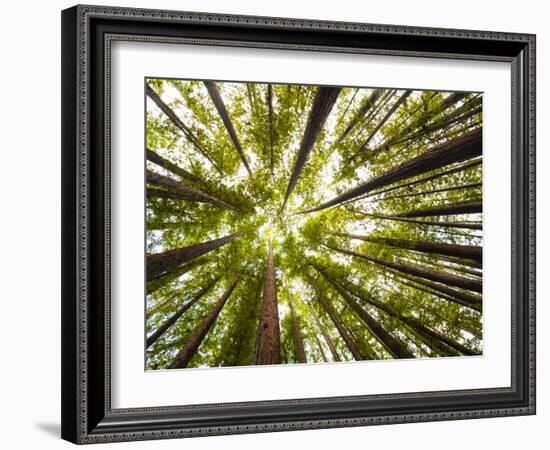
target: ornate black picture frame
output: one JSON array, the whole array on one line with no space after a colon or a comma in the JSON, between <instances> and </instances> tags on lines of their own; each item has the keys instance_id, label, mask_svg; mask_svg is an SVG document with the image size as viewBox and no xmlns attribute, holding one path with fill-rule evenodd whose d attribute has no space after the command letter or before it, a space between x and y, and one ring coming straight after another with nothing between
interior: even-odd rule
<instances>
[{"instance_id":1,"label":"ornate black picture frame","mask_svg":"<svg viewBox=\"0 0 550 450\"><path fill-rule=\"evenodd\" d=\"M535 414L535 35L321 21L90 6L76 6L62 12L62 429L62 438L78 444L229 434L522 415ZM116 409L111 408L110 299L110 115L110 45L115 40L251 47L250 48L354 53L507 62L511 63L512 207L512 356L511 387L501 388L249 402L205 405Z\"/></svg>"}]
</instances>

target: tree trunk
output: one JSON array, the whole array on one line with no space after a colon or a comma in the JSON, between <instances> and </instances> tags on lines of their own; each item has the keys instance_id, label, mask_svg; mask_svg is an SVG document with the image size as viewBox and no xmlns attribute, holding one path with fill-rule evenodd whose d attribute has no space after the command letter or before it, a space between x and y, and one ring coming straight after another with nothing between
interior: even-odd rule
<instances>
[{"instance_id":1,"label":"tree trunk","mask_svg":"<svg viewBox=\"0 0 550 450\"><path fill-rule=\"evenodd\" d=\"M217 205L227 209L238 210L236 207L199 189L185 185L171 178L161 175L147 169L147 182L153 184L171 189L172 189L178 193L184 198L199 202L208 203ZM158 191L154 191L158 196Z\"/></svg>"},{"instance_id":2,"label":"tree trunk","mask_svg":"<svg viewBox=\"0 0 550 450\"><path fill-rule=\"evenodd\" d=\"M331 352L334 361L337 362L341 361L341 359L332 340L332 339L321 322L316 312L315 311L313 306L311 306L313 317L315 322L321 333Z\"/></svg>"},{"instance_id":3,"label":"tree trunk","mask_svg":"<svg viewBox=\"0 0 550 450\"><path fill-rule=\"evenodd\" d=\"M182 315L202 298L215 284L220 278L220 275L213 280L209 283L201 290L190 300L184 304L168 319L153 333L147 339L146 348L148 348L156 342L160 336L162 336L169 328L175 324Z\"/></svg>"},{"instance_id":4,"label":"tree trunk","mask_svg":"<svg viewBox=\"0 0 550 450\"><path fill-rule=\"evenodd\" d=\"M438 222L403 218L399 216L388 216L373 214L366 213L361 211L352 211L367 217L372 217L377 219L395 221L411 223L421 225L426 225L439 227L454 228L467 229L482 230L482 224L475 223L461 222Z\"/></svg>"},{"instance_id":5,"label":"tree trunk","mask_svg":"<svg viewBox=\"0 0 550 450\"><path fill-rule=\"evenodd\" d=\"M219 91L219 90L215 82L209 81L204 81L204 84L221 118L232 141L249 175L252 175L250 167L237 135L234 127Z\"/></svg>"},{"instance_id":6,"label":"tree trunk","mask_svg":"<svg viewBox=\"0 0 550 450\"><path fill-rule=\"evenodd\" d=\"M147 156L147 160L155 164L180 177L184 180L193 182L202 183L200 179L186 170L173 163L166 159L149 149L146 150Z\"/></svg>"},{"instance_id":7,"label":"tree trunk","mask_svg":"<svg viewBox=\"0 0 550 450\"><path fill-rule=\"evenodd\" d=\"M368 145L373 138L378 132L385 124L395 112L406 100L413 92L408 90L403 93L398 99L391 107L382 119L375 128L369 135L369 136L363 144L359 149L353 156L348 159L348 161L352 161L362 153L367 150Z\"/></svg>"},{"instance_id":8,"label":"tree trunk","mask_svg":"<svg viewBox=\"0 0 550 450\"><path fill-rule=\"evenodd\" d=\"M296 351L297 359L299 363L307 363L303 342L300 332L298 320L290 294L291 293L287 293L291 316L293 335Z\"/></svg>"},{"instance_id":9,"label":"tree trunk","mask_svg":"<svg viewBox=\"0 0 550 450\"><path fill-rule=\"evenodd\" d=\"M210 261L207 257L203 258L198 258L187 263L183 265L175 267L173 270L169 271L164 275L156 279L147 281L147 293L148 295L183 275L193 269Z\"/></svg>"},{"instance_id":10,"label":"tree trunk","mask_svg":"<svg viewBox=\"0 0 550 450\"><path fill-rule=\"evenodd\" d=\"M342 203L346 201L357 197L384 186L431 171L435 169L476 157L481 155L482 145L481 130L476 130L428 151L360 185L314 208L299 212L302 214L322 210Z\"/></svg>"},{"instance_id":11,"label":"tree trunk","mask_svg":"<svg viewBox=\"0 0 550 450\"><path fill-rule=\"evenodd\" d=\"M326 355L322 346L322 344L318 336L318 335L315 334L314 337L317 344L317 346L321 354L321 356L324 362L328 362L327 356Z\"/></svg>"},{"instance_id":12,"label":"tree trunk","mask_svg":"<svg viewBox=\"0 0 550 450\"><path fill-rule=\"evenodd\" d=\"M280 334L276 285L275 268L273 256L272 246L270 241L265 275L262 311L259 326L257 353L255 359L255 364L261 365L274 364L281 364L280 343Z\"/></svg>"},{"instance_id":13,"label":"tree trunk","mask_svg":"<svg viewBox=\"0 0 550 450\"><path fill-rule=\"evenodd\" d=\"M466 355L476 355L479 354L457 343L435 331L429 328L413 317L401 315L392 309L387 303L379 301L371 296L366 296L361 294L355 289L351 289L350 283L343 284L338 282L332 277L322 268L315 265L315 269L319 271L332 286L339 291L347 292L351 297L355 296L365 303L373 306L407 325L420 334L427 335L444 343Z\"/></svg>"},{"instance_id":14,"label":"tree trunk","mask_svg":"<svg viewBox=\"0 0 550 450\"><path fill-rule=\"evenodd\" d=\"M464 164L460 165L451 169L440 172L430 176L421 178L417 180L409 182L396 186L388 188L378 191L372 192L360 198L361 199L379 195L385 193L400 189L406 187L412 186L425 183L432 180L436 179L472 168L478 166L482 164L482 160L480 159Z\"/></svg>"},{"instance_id":15,"label":"tree trunk","mask_svg":"<svg viewBox=\"0 0 550 450\"><path fill-rule=\"evenodd\" d=\"M150 280L156 279L168 273L177 266L188 262L193 259L215 250L232 241L243 234L243 230L233 234L220 238L185 247L167 251L161 253L153 254L147 256L147 279Z\"/></svg>"},{"instance_id":16,"label":"tree trunk","mask_svg":"<svg viewBox=\"0 0 550 450\"><path fill-rule=\"evenodd\" d=\"M296 157L283 202L283 209L286 204L290 195L295 187L301 172L309 157L309 155L315 144L319 134L325 123L337 99L341 89L339 88L320 87L316 94L304 133L300 148Z\"/></svg>"},{"instance_id":17,"label":"tree trunk","mask_svg":"<svg viewBox=\"0 0 550 450\"><path fill-rule=\"evenodd\" d=\"M473 280L460 277L445 272L422 268L414 266L410 266L395 262L373 257L360 253L338 247L334 247L324 244L328 248L346 254L363 259L381 266L418 277L460 288L480 293L482 292L482 282L478 280Z\"/></svg>"},{"instance_id":18,"label":"tree trunk","mask_svg":"<svg viewBox=\"0 0 550 450\"><path fill-rule=\"evenodd\" d=\"M375 89L372 93L363 104L354 116L338 140L338 143L345 139L346 137L353 129L357 124L365 115L376 103L382 95L383 91L382 89Z\"/></svg>"},{"instance_id":19,"label":"tree trunk","mask_svg":"<svg viewBox=\"0 0 550 450\"><path fill-rule=\"evenodd\" d=\"M270 171L272 178L274 173L274 149L273 126L273 98L272 85L268 83L267 88L267 93L268 113L269 117L270 137Z\"/></svg>"},{"instance_id":20,"label":"tree trunk","mask_svg":"<svg viewBox=\"0 0 550 450\"><path fill-rule=\"evenodd\" d=\"M316 292L318 299L323 308L331 319L352 355L355 360L364 360L366 359L359 350L349 335L343 324L339 318L336 312L330 304L312 276L306 271L305 273L308 280Z\"/></svg>"},{"instance_id":21,"label":"tree trunk","mask_svg":"<svg viewBox=\"0 0 550 450\"><path fill-rule=\"evenodd\" d=\"M211 311L201 324L198 330L195 332L176 356L173 361L168 367L170 369L187 367L188 364L191 360L213 324L238 283L240 279L236 279L227 289Z\"/></svg>"},{"instance_id":22,"label":"tree trunk","mask_svg":"<svg viewBox=\"0 0 550 450\"><path fill-rule=\"evenodd\" d=\"M462 265L466 265L475 268L480 269L482 268L482 264L478 261L476 261L468 259L458 258L446 256L440 256L439 259L449 262ZM477 273L480 277L483 274L480 272Z\"/></svg>"},{"instance_id":23,"label":"tree trunk","mask_svg":"<svg viewBox=\"0 0 550 450\"><path fill-rule=\"evenodd\" d=\"M362 235L343 233L333 233L336 235L353 239L363 240L364 241L389 246L412 250L423 253L453 256L461 258L467 258L482 262L482 247L478 246L452 244L423 241L413 241L402 239L379 237L374 237Z\"/></svg>"},{"instance_id":24,"label":"tree trunk","mask_svg":"<svg viewBox=\"0 0 550 450\"><path fill-rule=\"evenodd\" d=\"M402 213L395 215L399 217L411 218L420 217L443 216L452 215L469 214L482 213L482 202L469 202L466 203L446 205L419 210Z\"/></svg>"},{"instance_id":25,"label":"tree trunk","mask_svg":"<svg viewBox=\"0 0 550 450\"><path fill-rule=\"evenodd\" d=\"M148 84L146 86L147 94L180 131L182 131L187 140L192 143L196 150L206 158L216 169L221 174L223 174L219 166L201 145L196 137L191 130L183 122L177 115L160 97Z\"/></svg>"},{"instance_id":26,"label":"tree trunk","mask_svg":"<svg viewBox=\"0 0 550 450\"><path fill-rule=\"evenodd\" d=\"M447 192L458 190L463 190L473 188L478 188L482 187L482 182L476 183L469 183L457 186L450 187L430 190L423 191L415 193L406 194L383 197L383 198L379 200L385 200L383 201L394 199L410 198L411 197L421 196L438 193Z\"/></svg>"}]
</instances>

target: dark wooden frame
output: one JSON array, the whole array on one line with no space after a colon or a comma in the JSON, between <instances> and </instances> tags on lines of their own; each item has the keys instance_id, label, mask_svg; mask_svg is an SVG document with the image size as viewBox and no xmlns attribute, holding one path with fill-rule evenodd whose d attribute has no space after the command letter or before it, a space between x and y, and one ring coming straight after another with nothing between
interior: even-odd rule
<instances>
[{"instance_id":1,"label":"dark wooden frame","mask_svg":"<svg viewBox=\"0 0 550 450\"><path fill-rule=\"evenodd\" d=\"M90 6L75 6L62 13L62 437L76 444L222 434L259 432L533 414L535 410L535 35L522 34L242 16ZM512 67L512 288L512 385L504 388L345 397L337 397L225 404L125 409L112 409L110 401L110 291L110 197L110 116L110 43L116 39L252 47L463 59L509 61Z\"/></svg>"}]
</instances>

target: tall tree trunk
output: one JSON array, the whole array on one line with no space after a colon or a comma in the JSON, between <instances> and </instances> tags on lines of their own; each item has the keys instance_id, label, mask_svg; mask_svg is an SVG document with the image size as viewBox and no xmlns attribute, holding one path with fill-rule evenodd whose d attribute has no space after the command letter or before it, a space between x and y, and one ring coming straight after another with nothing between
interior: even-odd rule
<instances>
[{"instance_id":1,"label":"tall tree trunk","mask_svg":"<svg viewBox=\"0 0 550 450\"><path fill-rule=\"evenodd\" d=\"M252 175L250 167L235 130L216 83L211 81L203 81L211 98L221 118L232 141L249 175Z\"/></svg>"},{"instance_id":2,"label":"tall tree trunk","mask_svg":"<svg viewBox=\"0 0 550 450\"><path fill-rule=\"evenodd\" d=\"M441 222L435 221L417 220L413 219L403 218L399 216L389 216L366 213L361 211L352 211L358 214L368 217L384 220L396 221L423 225L450 228L470 229L477 230L482 230L482 224L478 223L460 222Z\"/></svg>"},{"instance_id":3,"label":"tall tree trunk","mask_svg":"<svg viewBox=\"0 0 550 450\"><path fill-rule=\"evenodd\" d=\"M362 153L368 149L368 145L373 138L378 132L386 123L395 112L407 99L413 92L408 90L404 92L392 106L370 134L364 143L354 155L348 159L348 162L353 160L359 156Z\"/></svg>"},{"instance_id":4,"label":"tall tree trunk","mask_svg":"<svg viewBox=\"0 0 550 450\"><path fill-rule=\"evenodd\" d=\"M290 293L287 292L289 305L290 308L292 325L293 335L296 351L297 359L299 363L307 363L303 342L300 332L298 320Z\"/></svg>"},{"instance_id":5,"label":"tall tree trunk","mask_svg":"<svg viewBox=\"0 0 550 450\"><path fill-rule=\"evenodd\" d=\"M482 182L476 183L469 183L461 185L443 188L423 191L418 192L414 193L390 196L386 196L381 199L385 201L387 200L407 198L419 196L423 196L431 194L454 191L457 190L462 190L474 188L478 188L482 187Z\"/></svg>"},{"instance_id":6,"label":"tall tree trunk","mask_svg":"<svg viewBox=\"0 0 550 450\"><path fill-rule=\"evenodd\" d=\"M319 301L323 308L331 319L350 352L355 360L364 360L366 359L362 354L353 341L333 308L328 301L315 280L306 270L305 272L306 276L310 284L311 284L315 291Z\"/></svg>"},{"instance_id":7,"label":"tall tree trunk","mask_svg":"<svg viewBox=\"0 0 550 450\"><path fill-rule=\"evenodd\" d=\"M168 367L170 369L187 367L202 342L229 298L239 281L237 278L227 289L211 311L201 324L197 331L194 333L184 346L178 353L172 362Z\"/></svg>"},{"instance_id":8,"label":"tall tree trunk","mask_svg":"<svg viewBox=\"0 0 550 450\"><path fill-rule=\"evenodd\" d=\"M238 210L236 207L216 197L197 188L185 185L171 178L161 175L147 169L147 182L153 184L171 189L175 191L185 198L199 202L208 203L217 205L227 209Z\"/></svg>"},{"instance_id":9,"label":"tall tree trunk","mask_svg":"<svg viewBox=\"0 0 550 450\"><path fill-rule=\"evenodd\" d=\"M376 103L380 98L383 92L383 89L375 89L372 93L364 102L353 118L348 125L338 140L339 143L346 138L346 137L353 129L357 124L367 113Z\"/></svg>"},{"instance_id":10,"label":"tall tree trunk","mask_svg":"<svg viewBox=\"0 0 550 450\"><path fill-rule=\"evenodd\" d=\"M345 233L334 233L335 235L377 244L413 250L419 252L431 254L445 255L471 259L482 262L482 247L478 246L464 245L432 242L426 241L413 241L402 239L369 236Z\"/></svg>"},{"instance_id":11,"label":"tall tree trunk","mask_svg":"<svg viewBox=\"0 0 550 450\"><path fill-rule=\"evenodd\" d=\"M180 177L184 180L199 183L203 183L200 179L183 168L182 168L147 148L146 152L147 156L147 160L155 164Z\"/></svg>"},{"instance_id":12,"label":"tall tree trunk","mask_svg":"<svg viewBox=\"0 0 550 450\"><path fill-rule=\"evenodd\" d=\"M367 260L380 266L392 269L418 277L460 288L480 293L482 292L482 285L481 281L468 279L441 271L426 269L415 266L411 266L370 256L349 250L324 244L328 248L355 257Z\"/></svg>"},{"instance_id":13,"label":"tall tree trunk","mask_svg":"<svg viewBox=\"0 0 550 450\"><path fill-rule=\"evenodd\" d=\"M476 261L468 259L458 258L446 256L440 256L439 259L449 262L462 265L466 265L475 268L480 269L482 268L482 264L478 261ZM478 275L481 276L483 272L478 272Z\"/></svg>"},{"instance_id":14,"label":"tall tree trunk","mask_svg":"<svg viewBox=\"0 0 550 450\"><path fill-rule=\"evenodd\" d=\"M175 324L182 315L202 298L216 283L216 282L222 277L218 276L209 283L187 302L185 303L168 319L153 333L147 338L146 347L147 349L152 345L171 327Z\"/></svg>"},{"instance_id":15,"label":"tall tree trunk","mask_svg":"<svg viewBox=\"0 0 550 450\"><path fill-rule=\"evenodd\" d=\"M270 141L270 167L271 177L274 173L274 148L273 125L273 98L272 85L268 83L267 88L267 95L268 111L269 119L270 135L269 133Z\"/></svg>"},{"instance_id":16,"label":"tall tree trunk","mask_svg":"<svg viewBox=\"0 0 550 450\"><path fill-rule=\"evenodd\" d=\"M199 142L197 138L189 127L187 127L174 111L167 105L153 89L150 85L146 85L147 94L154 102L172 122L182 132L186 138L195 148L202 155L209 161L220 174L222 174L221 169L215 160L211 157L207 151Z\"/></svg>"},{"instance_id":17,"label":"tall tree trunk","mask_svg":"<svg viewBox=\"0 0 550 450\"><path fill-rule=\"evenodd\" d=\"M478 159L471 162L465 163L444 171L425 177L409 182L370 193L360 198L361 199L379 195L385 193L404 188L416 185L421 184L449 175L463 171L467 170L473 167L476 167L482 164L482 159Z\"/></svg>"},{"instance_id":18,"label":"tall tree trunk","mask_svg":"<svg viewBox=\"0 0 550 450\"><path fill-rule=\"evenodd\" d=\"M473 351L429 328L413 317L409 316L404 316L395 311L392 307L385 302L381 302L370 295L358 291L357 287L348 282L344 284L337 281L331 276L320 266L314 265L314 268L319 271L328 282L336 289L340 291L347 292L350 296L355 297L367 304L371 305L402 322L424 336L428 335L453 348L466 355L476 355L479 354Z\"/></svg>"},{"instance_id":19,"label":"tall tree trunk","mask_svg":"<svg viewBox=\"0 0 550 450\"><path fill-rule=\"evenodd\" d=\"M450 215L470 214L482 213L482 202L467 202L469 203L454 204L428 208L419 210L402 213L395 215L398 217L412 218L417 217L445 216Z\"/></svg>"},{"instance_id":20,"label":"tall tree trunk","mask_svg":"<svg viewBox=\"0 0 550 450\"><path fill-rule=\"evenodd\" d=\"M314 337L316 342L322 358L324 362L328 362L328 360L324 350L322 346L322 344L318 336L318 335L315 334Z\"/></svg>"},{"instance_id":21,"label":"tall tree trunk","mask_svg":"<svg viewBox=\"0 0 550 450\"><path fill-rule=\"evenodd\" d=\"M207 256L204 258L198 258L191 261L186 264L180 266L176 266L173 270L168 271L165 275L155 279L147 281L147 293L148 295L183 275L193 269L210 261Z\"/></svg>"},{"instance_id":22,"label":"tall tree trunk","mask_svg":"<svg viewBox=\"0 0 550 450\"><path fill-rule=\"evenodd\" d=\"M315 311L313 306L311 306L312 314L315 322L321 333L331 352L334 361L337 362L342 361L337 351L332 339L323 325L320 320L316 312Z\"/></svg>"},{"instance_id":23,"label":"tall tree trunk","mask_svg":"<svg viewBox=\"0 0 550 450\"><path fill-rule=\"evenodd\" d=\"M267 262L264 280L264 287L262 311L259 326L257 353L255 359L255 365L281 364L280 341L280 334L277 295L275 269L272 246L270 241L269 246Z\"/></svg>"},{"instance_id":24,"label":"tall tree trunk","mask_svg":"<svg viewBox=\"0 0 550 450\"><path fill-rule=\"evenodd\" d=\"M243 234L243 230L233 234L220 238L185 247L167 251L161 253L153 254L147 256L147 279L152 280L160 277L166 274L176 267L198 257L217 249L239 237Z\"/></svg>"},{"instance_id":25,"label":"tall tree trunk","mask_svg":"<svg viewBox=\"0 0 550 450\"><path fill-rule=\"evenodd\" d=\"M295 187L301 172L307 161L310 153L315 144L319 134L325 123L339 95L341 88L320 87L317 92L310 112L302 141L297 155L294 164L285 195L283 205L283 209L286 204L290 195Z\"/></svg>"},{"instance_id":26,"label":"tall tree trunk","mask_svg":"<svg viewBox=\"0 0 550 450\"><path fill-rule=\"evenodd\" d=\"M481 155L482 147L482 139L481 130L476 130L471 132L428 151L354 188L337 196L337 197L309 210L302 211L299 213L306 213L323 210L329 207L334 206L384 186L431 171L435 169L476 157Z\"/></svg>"}]
</instances>

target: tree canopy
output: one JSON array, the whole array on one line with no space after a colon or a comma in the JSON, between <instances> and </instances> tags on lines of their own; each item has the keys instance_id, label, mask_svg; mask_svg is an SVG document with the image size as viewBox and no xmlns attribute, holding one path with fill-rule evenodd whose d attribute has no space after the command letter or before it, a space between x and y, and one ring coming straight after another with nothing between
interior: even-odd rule
<instances>
[{"instance_id":1,"label":"tree canopy","mask_svg":"<svg viewBox=\"0 0 550 450\"><path fill-rule=\"evenodd\" d=\"M146 363L147 369L228 366L479 355L482 349L482 96L476 93L188 80L146 79L147 236Z\"/></svg>"}]
</instances>

